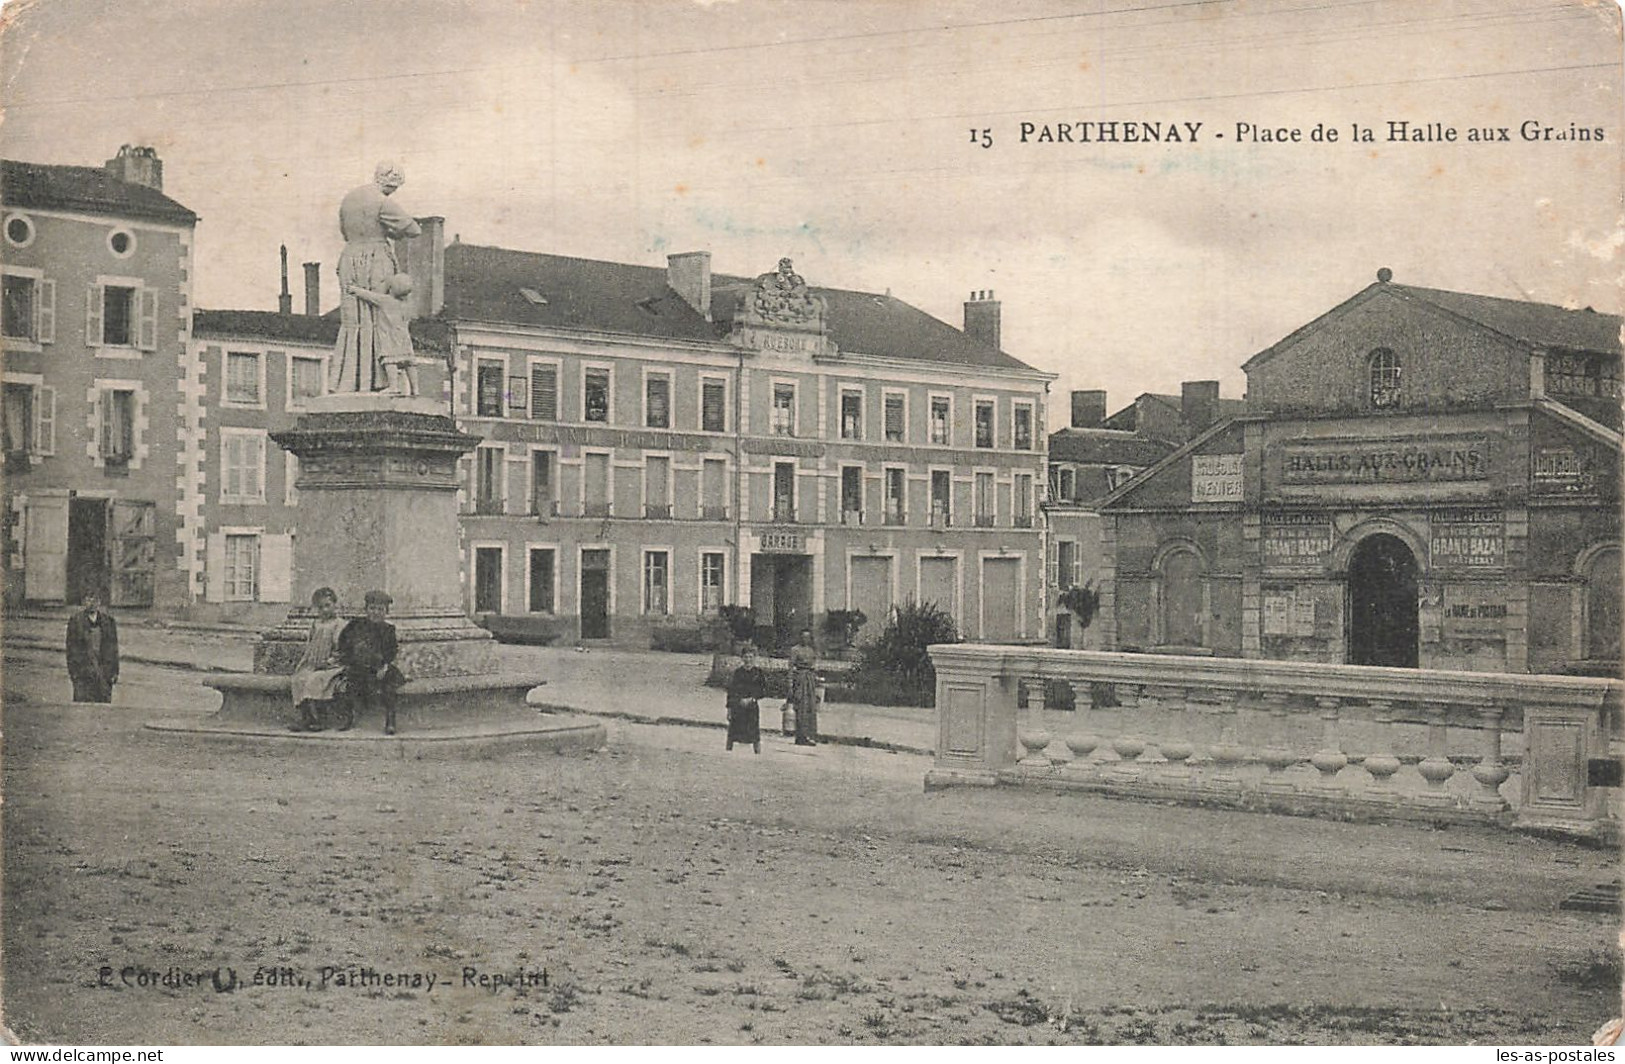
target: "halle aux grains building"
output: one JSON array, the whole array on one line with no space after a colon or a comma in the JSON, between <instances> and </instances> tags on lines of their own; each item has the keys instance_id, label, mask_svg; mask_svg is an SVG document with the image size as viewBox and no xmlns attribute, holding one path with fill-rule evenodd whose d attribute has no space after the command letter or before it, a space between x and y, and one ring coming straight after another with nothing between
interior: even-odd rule
<instances>
[{"instance_id":1,"label":"halle aux grains building","mask_svg":"<svg viewBox=\"0 0 1625 1064\"><path fill-rule=\"evenodd\" d=\"M443 320L454 334L452 408L461 428L484 439L465 465L463 534L469 608L477 615L527 615L566 640L603 639L646 645L658 629L693 624L731 603L753 608L760 637L783 644L831 610L860 609L870 621L859 640L875 635L893 605L912 599L939 603L969 638L998 642L1039 638L1043 550L1036 508L1044 474L1045 375L999 350L999 305L987 292L965 304L966 330L956 329L891 296L807 286L786 261L756 278L712 275L709 252L672 255L662 269L444 242L442 220L431 217L404 253L425 313Z\"/></svg>"},{"instance_id":2,"label":"halle aux grains building","mask_svg":"<svg viewBox=\"0 0 1625 1064\"><path fill-rule=\"evenodd\" d=\"M94 590L119 607L177 606L187 601L198 560L190 546L196 530L195 440L190 430L199 398L188 351L195 214L162 192L162 163L151 149L125 146L101 168L3 161L0 165L0 230L3 246L3 423L5 445L4 570L6 604L75 602Z\"/></svg>"},{"instance_id":3,"label":"halle aux grains building","mask_svg":"<svg viewBox=\"0 0 1625 1064\"><path fill-rule=\"evenodd\" d=\"M1594 312L1395 284L1385 269L1376 283L1247 361L1247 414L1218 424L1104 499L1105 551L1112 578L1102 605L1109 645L1236 656L1465 670L1617 673L1620 641L1619 380L1621 319Z\"/></svg>"}]
</instances>

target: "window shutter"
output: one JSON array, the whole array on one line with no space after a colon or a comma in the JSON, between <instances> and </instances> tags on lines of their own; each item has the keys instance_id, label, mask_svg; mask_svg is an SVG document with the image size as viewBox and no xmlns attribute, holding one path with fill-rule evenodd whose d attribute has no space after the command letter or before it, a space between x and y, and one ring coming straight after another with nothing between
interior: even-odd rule
<instances>
[{"instance_id":1,"label":"window shutter","mask_svg":"<svg viewBox=\"0 0 1625 1064\"><path fill-rule=\"evenodd\" d=\"M533 366L531 373L531 417L536 420L557 421L557 369L551 366Z\"/></svg>"},{"instance_id":2,"label":"window shutter","mask_svg":"<svg viewBox=\"0 0 1625 1064\"><path fill-rule=\"evenodd\" d=\"M225 537L223 533L215 532L208 535L206 540L205 563L205 600L212 603L223 602L226 581L225 564Z\"/></svg>"},{"instance_id":3,"label":"window shutter","mask_svg":"<svg viewBox=\"0 0 1625 1064\"><path fill-rule=\"evenodd\" d=\"M263 478L264 472L264 439L259 437L246 437L244 450L246 459L244 466L244 494L250 498L258 500L264 498Z\"/></svg>"},{"instance_id":4,"label":"window shutter","mask_svg":"<svg viewBox=\"0 0 1625 1064\"><path fill-rule=\"evenodd\" d=\"M1071 565L1070 582L1070 586L1082 586L1081 573L1081 551L1075 550Z\"/></svg>"},{"instance_id":5,"label":"window shutter","mask_svg":"<svg viewBox=\"0 0 1625 1064\"><path fill-rule=\"evenodd\" d=\"M101 391L98 397L100 409L100 442L99 453L105 457L115 452L116 444L113 394L108 391Z\"/></svg>"},{"instance_id":6,"label":"window shutter","mask_svg":"<svg viewBox=\"0 0 1625 1064\"><path fill-rule=\"evenodd\" d=\"M670 381L664 377L651 377L646 382L646 427L663 428L670 428L669 393Z\"/></svg>"},{"instance_id":7,"label":"window shutter","mask_svg":"<svg viewBox=\"0 0 1625 1064\"><path fill-rule=\"evenodd\" d=\"M885 422L884 431L887 439L901 440L904 433L904 401L900 398L890 397L885 400L884 412Z\"/></svg>"},{"instance_id":8,"label":"window shutter","mask_svg":"<svg viewBox=\"0 0 1625 1064\"><path fill-rule=\"evenodd\" d=\"M260 537L259 601L271 603L285 603L291 600L292 534L267 534Z\"/></svg>"},{"instance_id":9,"label":"window shutter","mask_svg":"<svg viewBox=\"0 0 1625 1064\"><path fill-rule=\"evenodd\" d=\"M38 301L35 326L36 340L40 343L53 343L55 336L56 308L56 282L52 279L42 279L38 285Z\"/></svg>"},{"instance_id":10,"label":"window shutter","mask_svg":"<svg viewBox=\"0 0 1625 1064\"><path fill-rule=\"evenodd\" d=\"M526 480L531 471L527 466L525 455L508 455L505 459L505 480L503 496L503 513L522 513L526 502Z\"/></svg>"},{"instance_id":11,"label":"window shutter","mask_svg":"<svg viewBox=\"0 0 1625 1064\"><path fill-rule=\"evenodd\" d=\"M103 337L103 312L104 286L93 284L88 287L87 294L86 323L85 341L87 346L94 347L101 346Z\"/></svg>"},{"instance_id":12,"label":"window shutter","mask_svg":"<svg viewBox=\"0 0 1625 1064\"><path fill-rule=\"evenodd\" d=\"M56 399L56 388L47 386L43 386L37 389L33 412L34 418L34 444L36 452L42 455L54 455L55 434L54 430Z\"/></svg>"},{"instance_id":13,"label":"window shutter","mask_svg":"<svg viewBox=\"0 0 1625 1064\"><path fill-rule=\"evenodd\" d=\"M1052 593L1060 592L1059 571L1059 543L1052 547L1048 569L1048 578L1049 588Z\"/></svg>"},{"instance_id":14,"label":"window shutter","mask_svg":"<svg viewBox=\"0 0 1625 1064\"><path fill-rule=\"evenodd\" d=\"M157 348L157 290L142 288L137 291L139 302L139 320L138 347L143 350L151 351Z\"/></svg>"},{"instance_id":15,"label":"window shutter","mask_svg":"<svg viewBox=\"0 0 1625 1064\"><path fill-rule=\"evenodd\" d=\"M705 382L702 391L702 423L701 427L703 431L725 431L725 386L718 382Z\"/></svg>"}]
</instances>

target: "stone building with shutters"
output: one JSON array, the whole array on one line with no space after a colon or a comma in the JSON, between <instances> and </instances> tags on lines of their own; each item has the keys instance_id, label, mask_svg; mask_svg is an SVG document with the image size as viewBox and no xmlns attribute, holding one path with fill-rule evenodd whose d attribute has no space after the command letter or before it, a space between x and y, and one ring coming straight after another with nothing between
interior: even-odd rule
<instances>
[{"instance_id":1,"label":"stone building with shutters","mask_svg":"<svg viewBox=\"0 0 1625 1064\"><path fill-rule=\"evenodd\" d=\"M1247 361L1247 412L1212 427L1103 500L1105 562L1112 575L1102 606L1108 646L1250 657L1481 671L1618 673L1620 638L1620 317L1395 283L1385 269L1376 283Z\"/></svg>"},{"instance_id":2,"label":"stone building with shutters","mask_svg":"<svg viewBox=\"0 0 1625 1064\"><path fill-rule=\"evenodd\" d=\"M712 275L709 252L671 255L664 269L444 242L442 220L430 218L404 254L425 314L438 317L454 334L452 405L460 426L484 441L464 465L463 544L470 611L530 625L565 641L605 639L645 647L660 631L702 626L730 603L753 608L760 640L783 645L832 610L859 609L870 619L858 641L877 634L892 606L911 599L934 601L951 613L966 637L990 641L1041 640L1042 543L1037 511L1044 471L1046 375L999 350L999 304L982 292L965 304L966 329L953 328L890 295L809 286L786 260L759 276Z\"/></svg>"},{"instance_id":3,"label":"stone building with shutters","mask_svg":"<svg viewBox=\"0 0 1625 1064\"><path fill-rule=\"evenodd\" d=\"M292 584L292 546L298 523L298 459L275 444L270 434L293 427L308 400L327 392L326 369L340 327L336 314L321 314L321 269L319 263L304 263L304 312L295 314L288 284L284 250L283 281L278 310L196 310L191 342L201 401L195 429L200 461L192 493L198 504L197 535L190 545L195 562L191 617L271 626L287 612ZM445 348L435 322L413 322L413 344L425 356L443 355ZM446 377L443 360L419 367L423 394L443 395Z\"/></svg>"},{"instance_id":4,"label":"stone building with shutters","mask_svg":"<svg viewBox=\"0 0 1625 1064\"><path fill-rule=\"evenodd\" d=\"M3 517L5 604L69 604L96 590L118 608L173 607L186 602L196 561L188 549L197 515L184 481L198 457L191 428L199 397L189 355L195 214L162 192L162 162L150 148L125 146L101 168L0 161L0 229L3 294L0 340L5 352L3 418L6 472Z\"/></svg>"}]
</instances>

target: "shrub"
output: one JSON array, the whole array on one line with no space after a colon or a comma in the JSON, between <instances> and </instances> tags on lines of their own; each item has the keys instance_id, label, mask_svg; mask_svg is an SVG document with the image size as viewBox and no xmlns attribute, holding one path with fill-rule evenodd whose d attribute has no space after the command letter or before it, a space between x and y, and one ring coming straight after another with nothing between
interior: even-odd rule
<instances>
[{"instance_id":1,"label":"shrub","mask_svg":"<svg viewBox=\"0 0 1625 1064\"><path fill-rule=\"evenodd\" d=\"M651 630L651 646L652 650L681 653L701 653L716 650L723 637L722 626L714 622L699 621L695 622L680 622L658 625Z\"/></svg>"},{"instance_id":2,"label":"shrub","mask_svg":"<svg viewBox=\"0 0 1625 1064\"><path fill-rule=\"evenodd\" d=\"M719 608L719 614L734 641L738 643L750 642L755 637L755 611L750 607L734 605L726 605Z\"/></svg>"},{"instance_id":3,"label":"shrub","mask_svg":"<svg viewBox=\"0 0 1625 1064\"><path fill-rule=\"evenodd\" d=\"M934 706L935 674L927 649L930 645L958 642L958 633L952 617L933 603L911 602L893 608L886 625L874 642L864 647L856 678L858 687L894 696L904 705Z\"/></svg>"},{"instance_id":4,"label":"shrub","mask_svg":"<svg viewBox=\"0 0 1625 1064\"><path fill-rule=\"evenodd\" d=\"M1073 613L1078 618L1080 631L1088 628L1097 613L1099 605L1099 593L1090 582L1080 586L1072 586L1061 592L1057 604Z\"/></svg>"},{"instance_id":5,"label":"shrub","mask_svg":"<svg viewBox=\"0 0 1625 1064\"><path fill-rule=\"evenodd\" d=\"M866 615L860 610L831 610L826 612L823 626L826 636L844 648L852 645L858 631L867 621Z\"/></svg>"}]
</instances>

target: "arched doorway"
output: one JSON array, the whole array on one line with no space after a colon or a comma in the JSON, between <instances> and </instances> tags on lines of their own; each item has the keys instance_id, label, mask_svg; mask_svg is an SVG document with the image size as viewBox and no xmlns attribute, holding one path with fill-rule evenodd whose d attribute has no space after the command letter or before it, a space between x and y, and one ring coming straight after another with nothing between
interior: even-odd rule
<instances>
[{"instance_id":1,"label":"arched doorway","mask_svg":"<svg viewBox=\"0 0 1625 1064\"><path fill-rule=\"evenodd\" d=\"M1584 639L1584 655L1587 660L1618 662L1621 655L1621 583L1620 550L1614 546L1596 552L1585 568Z\"/></svg>"},{"instance_id":2,"label":"arched doorway","mask_svg":"<svg viewBox=\"0 0 1625 1064\"><path fill-rule=\"evenodd\" d=\"M1355 549L1348 565L1348 594L1349 608L1348 661L1353 664L1415 668L1418 664L1418 563L1408 546L1396 536L1379 532L1362 540Z\"/></svg>"}]
</instances>

